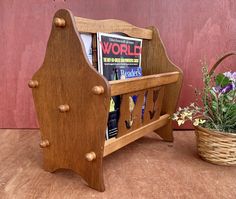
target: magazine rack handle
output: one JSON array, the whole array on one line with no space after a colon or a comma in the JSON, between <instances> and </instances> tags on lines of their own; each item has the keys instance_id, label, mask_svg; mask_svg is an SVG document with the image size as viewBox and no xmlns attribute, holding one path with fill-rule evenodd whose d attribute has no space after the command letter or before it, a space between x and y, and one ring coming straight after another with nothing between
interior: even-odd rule
<instances>
[{"instance_id":1,"label":"magazine rack handle","mask_svg":"<svg viewBox=\"0 0 236 199\"><path fill-rule=\"evenodd\" d=\"M209 76L211 76L214 72L215 70L222 61L228 57L234 55L236 55L236 51L232 51L230 52L229 52L225 54L220 58L219 58L215 64L214 64L209 72Z\"/></svg>"}]
</instances>

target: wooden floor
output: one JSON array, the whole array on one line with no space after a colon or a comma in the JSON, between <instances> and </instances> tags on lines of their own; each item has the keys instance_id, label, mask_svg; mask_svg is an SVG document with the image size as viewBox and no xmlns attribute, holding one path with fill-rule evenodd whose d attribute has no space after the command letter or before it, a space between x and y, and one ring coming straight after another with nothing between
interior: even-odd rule
<instances>
[{"instance_id":1,"label":"wooden floor","mask_svg":"<svg viewBox=\"0 0 236 199\"><path fill-rule=\"evenodd\" d=\"M52 174L42 170L42 158L40 149L38 145L40 139L38 130L0 130L0 199L11 199L52 198L58 199L62 198L71 199L91 199L95 198L104 199L128 199L132 198L137 199L151 199L186 198L197 199L201 198L208 199L236 199L236 167L229 167L213 165L201 160L196 153L194 133L189 131L175 132L175 144L163 142L154 134L144 137L120 150L106 157L104 161L104 172L106 191L102 193L98 192L87 187L85 183L78 175L71 171L64 170L60 170Z\"/></svg>"}]
</instances>

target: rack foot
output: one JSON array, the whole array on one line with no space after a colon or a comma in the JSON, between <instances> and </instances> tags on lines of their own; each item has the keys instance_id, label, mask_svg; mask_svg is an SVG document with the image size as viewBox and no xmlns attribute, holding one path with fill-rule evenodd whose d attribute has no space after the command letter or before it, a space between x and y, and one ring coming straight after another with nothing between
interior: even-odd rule
<instances>
[{"instance_id":1,"label":"rack foot","mask_svg":"<svg viewBox=\"0 0 236 199\"><path fill-rule=\"evenodd\" d=\"M61 167L58 167L53 163L49 161L45 161L44 159L43 164L43 169L48 172L52 173L59 169Z\"/></svg>"},{"instance_id":2,"label":"rack foot","mask_svg":"<svg viewBox=\"0 0 236 199\"><path fill-rule=\"evenodd\" d=\"M62 166L54 165L48 162L46 163L44 163L43 167L45 171L52 173L59 169L69 169L75 172L86 182L89 187L101 192L105 191L105 187L104 183L103 174L99 169L94 169L94 168L90 170L88 169L87 168L86 173L82 173L79 168L70 168Z\"/></svg>"},{"instance_id":3,"label":"rack foot","mask_svg":"<svg viewBox=\"0 0 236 199\"><path fill-rule=\"evenodd\" d=\"M154 131L156 133L165 141L169 142L173 142L174 140L173 133L172 124L170 121L168 124Z\"/></svg>"},{"instance_id":4,"label":"rack foot","mask_svg":"<svg viewBox=\"0 0 236 199\"><path fill-rule=\"evenodd\" d=\"M84 179L87 183L89 187L101 192L104 192L105 191L105 187L104 183L103 176L102 177L99 173L95 174L93 171L93 174L89 176L90 177L86 179L85 177Z\"/></svg>"}]
</instances>

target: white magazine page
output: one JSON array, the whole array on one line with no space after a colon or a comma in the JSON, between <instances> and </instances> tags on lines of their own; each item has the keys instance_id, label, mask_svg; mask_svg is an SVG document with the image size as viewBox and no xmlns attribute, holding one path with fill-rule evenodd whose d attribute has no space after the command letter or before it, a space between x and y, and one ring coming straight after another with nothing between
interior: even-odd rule
<instances>
[{"instance_id":1,"label":"white magazine page","mask_svg":"<svg viewBox=\"0 0 236 199\"><path fill-rule=\"evenodd\" d=\"M81 33L80 35L82 39L85 49L87 57L90 63L92 64L92 34L86 33Z\"/></svg>"},{"instance_id":2,"label":"white magazine page","mask_svg":"<svg viewBox=\"0 0 236 199\"><path fill-rule=\"evenodd\" d=\"M103 69L101 60L102 58L101 59L102 53L102 48L100 44L101 42L101 36L99 31L97 34L97 53L98 67L98 72L102 74L103 74Z\"/></svg>"}]
</instances>

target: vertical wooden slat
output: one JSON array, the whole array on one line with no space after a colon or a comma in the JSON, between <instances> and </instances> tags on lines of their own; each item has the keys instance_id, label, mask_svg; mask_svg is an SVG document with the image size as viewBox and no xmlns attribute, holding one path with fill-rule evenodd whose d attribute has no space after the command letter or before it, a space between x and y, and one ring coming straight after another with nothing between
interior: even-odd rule
<instances>
[{"instance_id":1,"label":"vertical wooden slat","mask_svg":"<svg viewBox=\"0 0 236 199\"><path fill-rule=\"evenodd\" d=\"M158 119L160 116L162 106L163 102L164 93L165 87L163 86L161 87L160 88L158 94L158 96L155 109L156 111L156 113L154 117L154 120Z\"/></svg>"},{"instance_id":2,"label":"vertical wooden slat","mask_svg":"<svg viewBox=\"0 0 236 199\"><path fill-rule=\"evenodd\" d=\"M117 137L119 137L123 135L124 135L127 130L126 126L125 121L130 119L129 104L129 95L125 94L121 96L120 112L120 116L118 124L118 133Z\"/></svg>"},{"instance_id":3,"label":"vertical wooden slat","mask_svg":"<svg viewBox=\"0 0 236 199\"><path fill-rule=\"evenodd\" d=\"M144 125L148 123L149 123L150 119L150 113L153 109L153 89L148 89L147 92L146 100L146 104L144 112L144 116L143 123Z\"/></svg>"},{"instance_id":4,"label":"vertical wooden slat","mask_svg":"<svg viewBox=\"0 0 236 199\"><path fill-rule=\"evenodd\" d=\"M137 92L137 99L136 104L134 109L133 114L134 121L132 126L132 130L135 129L139 128L142 124L142 108L144 101L144 97L145 91L139 91L141 92Z\"/></svg>"}]
</instances>

